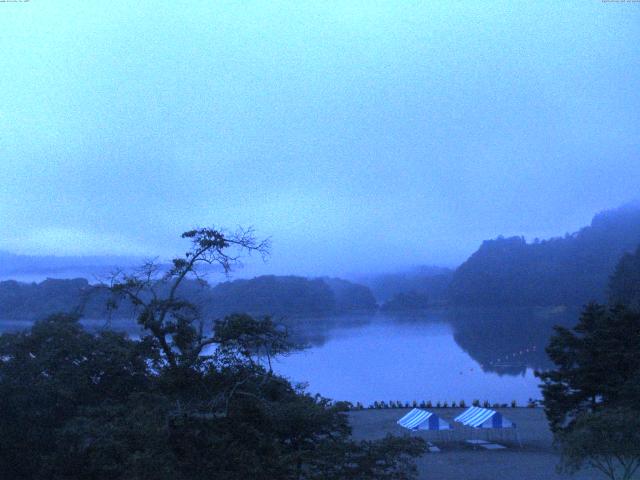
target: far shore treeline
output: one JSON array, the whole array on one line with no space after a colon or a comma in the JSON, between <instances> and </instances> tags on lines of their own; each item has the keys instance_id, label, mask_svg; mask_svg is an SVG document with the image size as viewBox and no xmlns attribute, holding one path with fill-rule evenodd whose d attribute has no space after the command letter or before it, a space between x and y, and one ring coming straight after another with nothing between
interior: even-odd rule
<instances>
[{"instance_id":1,"label":"far shore treeline","mask_svg":"<svg viewBox=\"0 0 640 480\"><path fill-rule=\"evenodd\" d=\"M211 316L220 317L239 312L255 315L292 316L316 316L371 312L377 309L376 301L367 287L338 279L310 279L294 276L272 276L268 275L248 280L240 280L225 282L212 286L204 282L188 279L180 285L180 295L200 307ZM48 279L39 283L22 283L14 281L0 282L0 318L31 321L44 318L56 312L75 313L87 318L101 318L109 315L115 318L134 318L134 308L126 302L111 312L108 308L110 294L106 286L92 285L84 278L73 279Z\"/></svg>"},{"instance_id":2,"label":"far shore treeline","mask_svg":"<svg viewBox=\"0 0 640 480\"><path fill-rule=\"evenodd\" d=\"M192 280L181 285L183 296L205 308L212 316L221 317L235 312L292 317L371 313L379 308L385 312L411 312L439 306L468 307L501 307L580 306L592 301L603 301L611 295L607 287L619 262L626 275L635 268L632 255L640 245L640 204L631 204L595 215L590 225L572 234L541 241L526 242L523 237L498 238L486 241L456 270L437 267L420 267L408 272L363 276L352 281L329 277L314 278L270 275L224 282L214 285ZM0 282L0 319L33 321L58 312L80 313L87 318L100 318L109 313L105 309L108 288L99 289L84 278L69 279L48 279L39 283L27 283L10 280ZM126 317L133 314L125 305L112 314ZM10 256L0 256L0 273L7 269L2 266ZM625 284L614 284L618 291L624 291Z\"/></svg>"}]
</instances>

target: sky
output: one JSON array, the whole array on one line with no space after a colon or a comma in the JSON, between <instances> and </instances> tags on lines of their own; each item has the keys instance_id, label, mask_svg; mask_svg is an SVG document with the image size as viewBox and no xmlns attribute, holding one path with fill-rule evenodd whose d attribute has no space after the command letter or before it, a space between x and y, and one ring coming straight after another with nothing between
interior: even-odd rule
<instances>
[{"instance_id":1,"label":"sky","mask_svg":"<svg viewBox=\"0 0 640 480\"><path fill-rule=\"evenodd\" d=\"M246 272L334 275L395 270L418 264L457 265L485 240L502 234L546 238L574 231L589 223L593 214L640 197L640 3L599 1L475 2L354 1L330 2L33 1L0 5L0 249L17 253L67 255L99 254L169 256L185 251L179 233L196 226L254 227L259 238L270 237L273 251L267 263L248 259Z\"/></svg>"}]
</instances>

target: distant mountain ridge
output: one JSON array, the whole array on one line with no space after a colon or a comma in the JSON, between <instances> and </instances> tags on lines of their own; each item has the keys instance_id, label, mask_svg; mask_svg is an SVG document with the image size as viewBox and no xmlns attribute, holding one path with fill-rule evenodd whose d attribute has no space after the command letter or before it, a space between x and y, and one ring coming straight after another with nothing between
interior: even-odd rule
<instances>
[{"instance_id":1,"label":"distant mountain ridge","mask_svg":"<svg viewBox=\"0 0 640 480\"><path fill-rule=\"evenodd\" d=\"M318 315L364 311L369 313L377 308L376 299L382 304L383 311L413 311L435 306L553 306L557 305L578 306L588 302L606 300L608 282L622 256L634 252L640 245L640 201L594 215L591 224L572 234L540 241L528 242L522 237L499 238L484 241L478 250L454 271L443 267L422 266L405 272L360 277L360 284L340 279L269 275L208 286L205 296L208 309L220 315L240 311L256 314L294 315ZM74 277L106 275L118 265L128 269L141 261L132 257L93 256L87 257L24 256L0 251L0 278L38 272L45 275ZM36 315L39 307L30 302L36 298L43 304L56 304L57 294L64 298L64 282L60 284L48 280L40 284L12 282L0 282L0 318L15 318L21 301L27 316ZM72 281L76 291L86 289L77 280ZM45 290L53 297L47 299L41 295ZM635 265L629 256L627 269ZM60 305L68 307L70 302L64 301Z\"/></svg>"},{"instance_id":2,"label":"distant mountain ridge","mask_svg":"<svg viewBox=\"0 0 640 480\"><path fill-rule=\"evenodd\" d=\"M0 276L5 278L26 275L58 276L73 272L77 275L94 276L104 275L118 267L128 267L141 263L141 259L136 257L103 255L83 256L28 255L20 255L0 250Z\"/></svg>"},{"instance_id":3,"label":"distant mountain ridge","mask_svg":"<svg viewBox=\"0 0 640 480\"><path fill-rule=\"evenodd\" d=\"M302 277L269 275L246 280L238 280L220 283L214 286L192 280L185 280L178 291L180 295L200 307L206 318L219 318L232 313L247 313L255 315L292 316L318 316L373 311L377 309L374 297L367 287L340 279L310 279ZM39 283L25 283L12 280L0 281L0 320L37 320L58 312L80 313L87 318L103 318L109 313L116 318L120 317L131 318L134 313L130 305L125 302L119 310L107 312L108 292L104 289L97 289L84 278L70 279L48 279Z\"/></svg>"},{"instance_id":4,"label":"distant mountain ridge","mask_svg":"<svg viewBox=\"0 0 640 480\"><path fill-rule=\"evenodd\" d=\"M596 214L590 225L564 237L527 243L523 237L499 238L483 242L479 249L455 271L449 287L448 297L451 304L465 306L524 306L581 305L590 301L602 301L606 299L608 281L621 257L626 253L634 251L640 244L640 204L634 203Z\"/></svg>"}]
</instances>

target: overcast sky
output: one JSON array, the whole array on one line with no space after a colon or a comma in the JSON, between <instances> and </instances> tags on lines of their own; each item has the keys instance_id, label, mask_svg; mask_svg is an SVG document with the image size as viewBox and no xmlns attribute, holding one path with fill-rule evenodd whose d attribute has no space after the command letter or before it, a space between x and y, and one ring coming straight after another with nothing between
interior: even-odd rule
<instances>
[{"instance_id":1,"label":"overcast sky","mask_svg":"<svg viewBox=\"0 0 640 480\"><path fill-rule=\"evenodd\" d=\"M515 2L257 2L129 1L89 2L31 0L26 3L0 3L0 249L21 253L170 255L184 251L178 234L193 226L255 226L259 236L272 237L273 253L263 272L308 274L338 274L398 268L415 264L455 265L465 259L485 238L522 233L528 238L562 235L588 223L594 213L640 197L640 3L609 3L598 0Z\"/></svg>"}]
</instances>

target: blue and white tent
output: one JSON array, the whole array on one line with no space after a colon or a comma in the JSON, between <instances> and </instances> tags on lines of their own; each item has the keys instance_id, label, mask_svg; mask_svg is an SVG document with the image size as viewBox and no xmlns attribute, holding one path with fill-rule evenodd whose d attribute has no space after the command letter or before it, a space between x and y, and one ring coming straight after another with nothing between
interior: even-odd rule
<instances>
[{"instance_id":1,"label":"blue and white tent","mask_svg":"<svg viewBox=\"0 0 640 480\"><path fill-rule=\"evenodd\" d=\"M439 416L431 412L424 410L415 408L397 421L397 424L405 428L412 430L433 430L437 431L442 430L448 430L452 428L450 426L446 421L442 420Z\"/></svg>"},{"instance_id":2,"label":"blue and white tent","mask_svg":"<svg viewBox=\"0 0 640 480\"><path fill-rule=\"evenodd\" d=\"M516 424L505 418L504 418L502 414L494 410L478 407L471 407L453 420L466 426L474 428L491 428L495 429L500 428L515 428Z\"/></svg>"}]
</instances>

